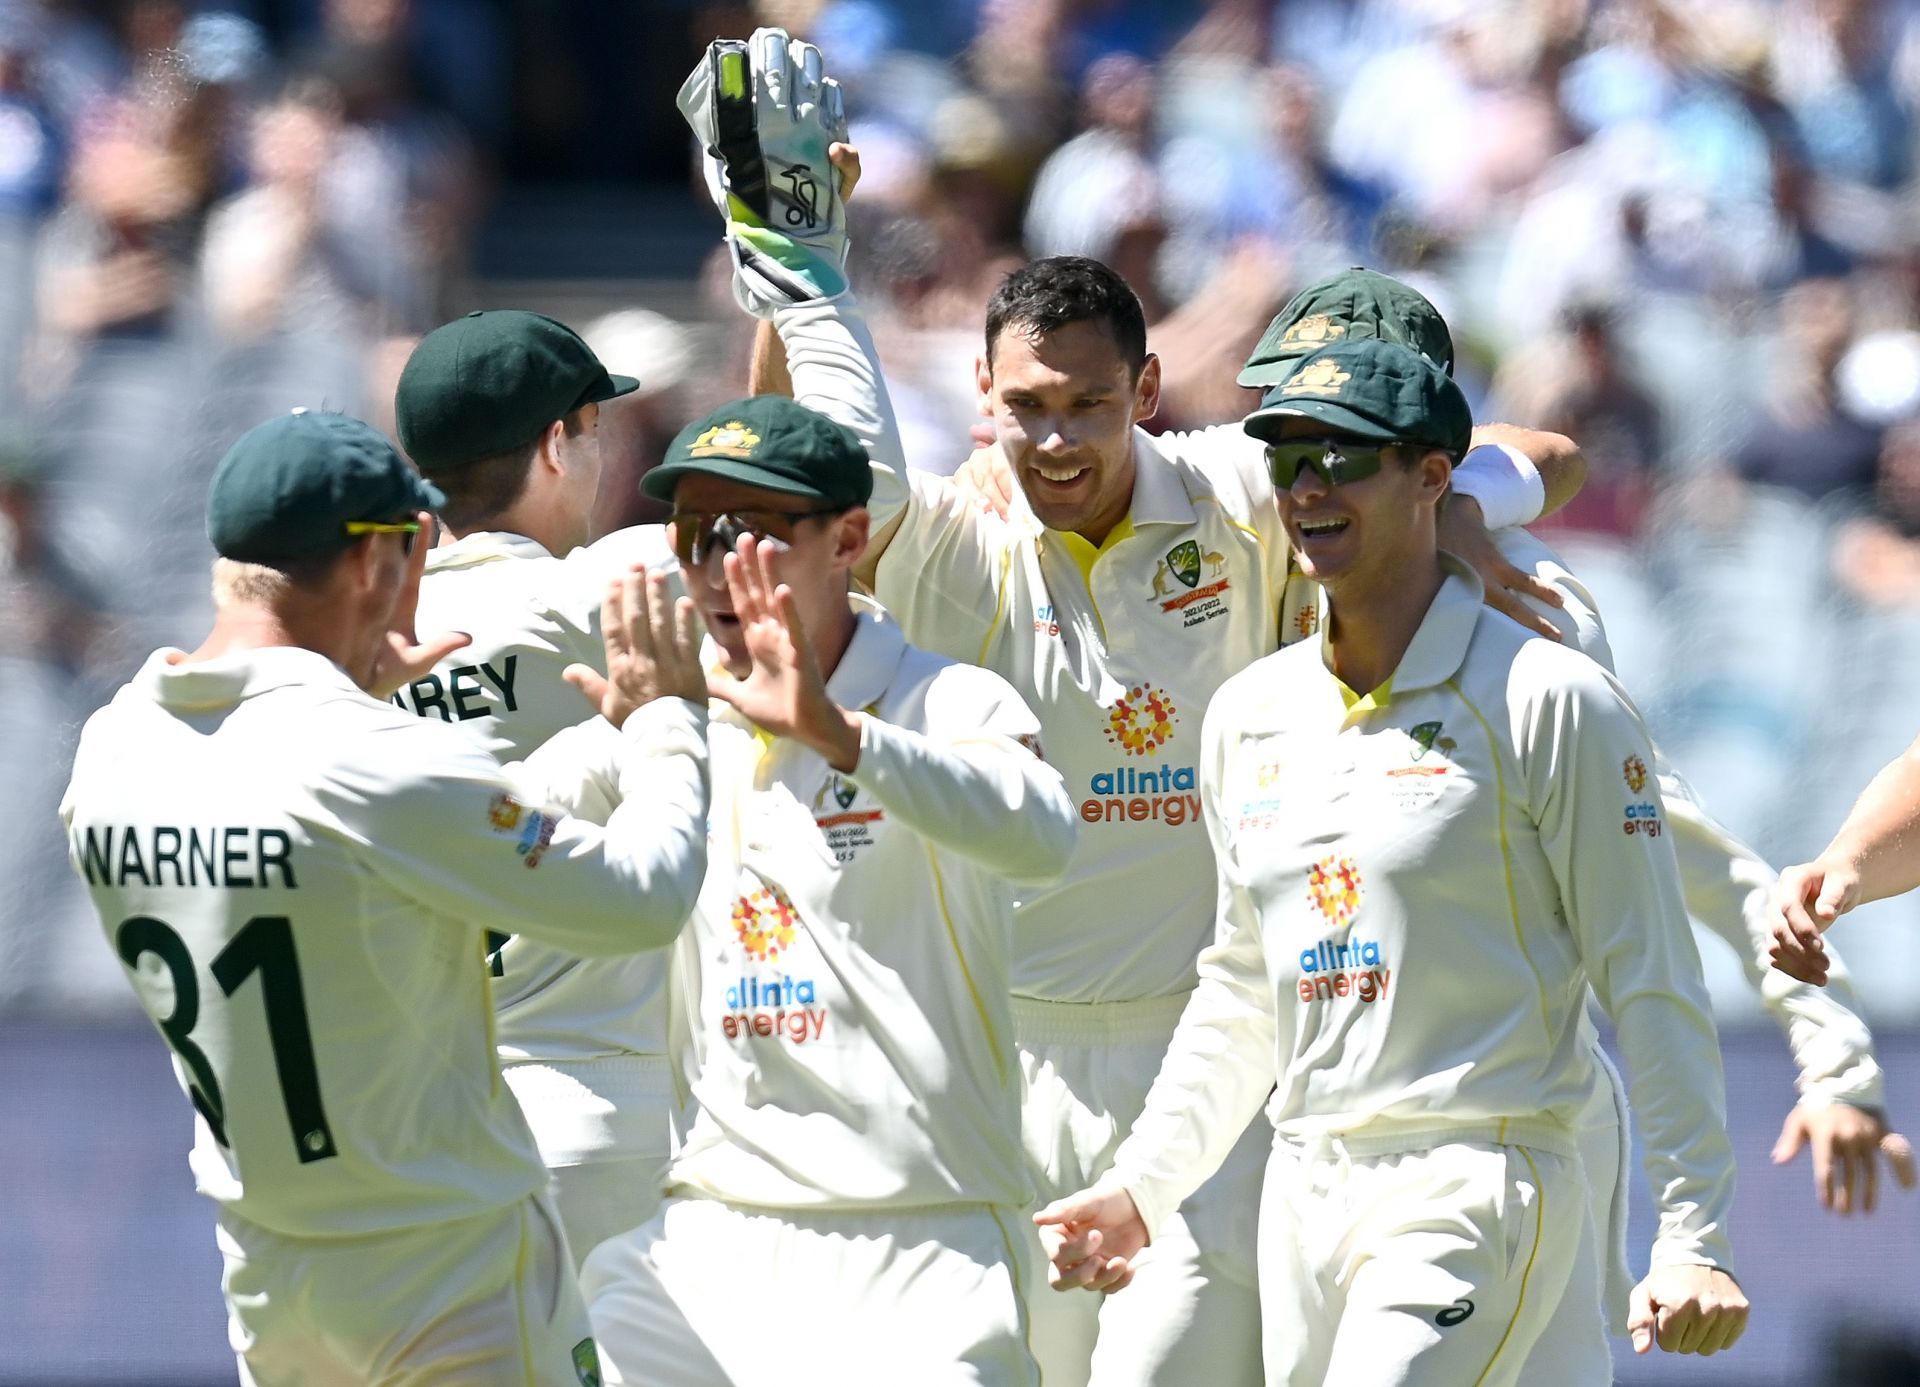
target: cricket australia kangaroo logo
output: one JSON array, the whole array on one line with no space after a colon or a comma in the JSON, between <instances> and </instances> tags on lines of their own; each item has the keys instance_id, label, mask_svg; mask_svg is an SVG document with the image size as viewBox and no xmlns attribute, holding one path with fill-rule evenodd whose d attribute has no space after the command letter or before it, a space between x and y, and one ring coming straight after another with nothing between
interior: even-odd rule
<instances>
[{"instance_id":1,"label":"cricket australia kangaroo logo","mask_svg":"<svg viewBox=\"0 0 1920 1387\"><path fill-rule=\"evenodd\" d=\"M737 899L732 911L732 922L739 940L750 958L760 962L775 958L793 942L797 929L797 913L785 895L776 888L762 888Z\"/></svg>"}]
</instances>

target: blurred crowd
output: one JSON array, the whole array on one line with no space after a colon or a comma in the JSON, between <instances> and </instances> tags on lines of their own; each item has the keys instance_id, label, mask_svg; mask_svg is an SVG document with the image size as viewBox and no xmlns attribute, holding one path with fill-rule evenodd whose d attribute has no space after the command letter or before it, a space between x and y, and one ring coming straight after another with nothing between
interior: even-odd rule
<instances>
[{"instance_id":1,"label":"blurred crowd","mask_svg":"<svg viewBox=\"0 0 1920 1387\"><path fill-rule=\"evenodd\" d=\"M392 381L419 331L504 292L472 272L474 246L516 187L542 187L535 231L593 224L594 189L621 184L649 214L606 225L667 269L544 302L526 284L576 277L558 253L515 268L516 305L561 311L646 392L610 417L602 528L648 517L632 482L684 417L741 389L747 341L717 260L672 266L668 209L702 225L670 89L710 36L778 23L820 44L844 88L865 171L852 211L855 270L916 464L948 471L967 455L982 307L997 278L1025 255L1090 254L1118 266L1141 293L1168 382L1159 428L1237 419L1251 402L1232 377L1267 319L1302 282L1362 262L1415 281L1448 315L1477 413L1569 433L1585 447L1593 480L1544 528L1600 598L1627 682L1708 803L1777 860L1818 848L1868 774L1913 735L1920 637L1920 0L904 0L200 0L0 0L0 774L0 1006L87 994L87 971L60 944L81 922L52 815L77 724L152 645L192 640L208 609L199 507L212 464L242 428L291 404L327 405L388 423ZM1897 904L1853 927L1875 1013L1920 1021L1920 923Z\"/></svg>"}]
</instances>

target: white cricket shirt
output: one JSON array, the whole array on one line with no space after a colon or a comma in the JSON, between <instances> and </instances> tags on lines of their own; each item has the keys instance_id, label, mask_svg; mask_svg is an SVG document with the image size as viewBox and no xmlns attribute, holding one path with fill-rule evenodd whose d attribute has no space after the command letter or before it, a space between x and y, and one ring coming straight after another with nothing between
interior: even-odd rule
<instances>
[{"instance_id":1,"label":"white cricket shirt","mask_svg":"<svg viewBox=\"0 0 1920 1387\"><path fill-rule=\"evenodd\" d=\"M1271 1092L1270 1113L1283 1139L1326 1137L1415 1147L1435 1133L1463 1129L1574 1152L1571 1128L1596 1079L1581 1019L1589 981L1615 1020L1660 1216L1653 1261L1730 1265L1725 1230L1734 1184L1718 1051L1646 734L1626 697L1595 663L1484 608L1478 578L1451 558L1447 578L1386 689L1355 700L1329 670L1323 645L1302 643L1259 662L1224 687L1208 715L1202 792L1218 865L1220 927L1144 1113L1116 1157L1115 1172L1152 1228L1205 1178Z\"/></svg>"},{"instance_id":2,"label":"white cricket shirt","mask_svg":"<svg viewBox=\"0 0 1920 1387\"><path fill-rule=\"evenodd\" d=\"M473 641L392 698L397 706L452 725L503 760L527 757L551 737L588 717L592 711L561 672L575 662L605 672L599 611L607 582L635 563L659 569L673 560L660 526L639 526L617 531L559 558L531 538L502 532L479 532L430 551L416 614L418 632L465 631ZM502 1061L551 1063L666 1052L666 954L657 951L616 958L583 959L523 935L490 944ZM581 1130L598 1130L600 1119L581 1125L563 1098L548 1095L528 1111L544 1150L569 1161L583 1157ZM579 804L574 811L597 820L606 806ZM660 1114L632 1114L633 1121L657 1126ZM581 1094L582 1101L598 1113L604 1106ZM611 1132L610 1148L620 1146L621 1132Z\"/></svg>"},{"instance_id":3,"label":"white cricket shirt","mask_svg":"<svg viewBox=\"0 0 1920 1387\"><path fill-rule=\"evenodd\" d=\"M1039 726L1013 689L995 675L914 649L885 613L858 598L859 625L827 688L840 707L864 711L858 767L843 777L798 742L765 739L735 714L714 704L715 786L709 875L691 924L675 954L675 1019L697 1106L668 1186L755 1207L860 1209L978 1203L1022 1206L1030 1193L1019 1135L1020 1072L1014 1046L1009 984L1015 885L1054 878L1072 854L1075 820L1059 774L1030 750Z\"/></svg>"},{"instance_id":4,"label":"white cricket shirt","mask_svg":"<svg viewBox=\"0 0 1920 1387\"><path fill-rule=\"evenodd\" d=\"M551 754L509 771L463 737L373 700L321 654L277 647L181 666L176 651L158 651L83 731L63 809L73 860L142 1002L174 1052L176 1073L198 1112L192 1164L199 1189L244 1219L292 1237L356 1234L456 1219L514 1202L544 1182L527 1127L496 1066L482 935L531 931L553 946L592 956L663 947L677 935L705 869L705 708L666 699L635 712L623 732L601 722L603 764L585 766ZM620 803L603 828L558 814L542 790L591 776L615 786Z\"/></svg>"}]
</instances>

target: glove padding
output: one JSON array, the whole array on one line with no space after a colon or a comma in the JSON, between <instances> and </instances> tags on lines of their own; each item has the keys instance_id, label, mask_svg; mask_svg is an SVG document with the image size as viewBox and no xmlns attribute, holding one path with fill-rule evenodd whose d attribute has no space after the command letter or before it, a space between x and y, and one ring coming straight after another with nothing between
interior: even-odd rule
<instances>
[{"instance_id":1,"label":"glove padding","mask_svg":"<svg viewBox=\"0 0 1920 1387\"><path fill-rule=\"evenodd\" d=\"M734 264L733 289L740 306L753 317L768 318L781 308L835 300L849 289L844 267L849 248L838 174L826 156L830 145L848 139L840 84L825 76L818 48L791 40L781 28L761 28L747 41L716 39L681 88L676 103L702 145L708 188L726 223L726 241Z\"/></svg>"}]
</instances>

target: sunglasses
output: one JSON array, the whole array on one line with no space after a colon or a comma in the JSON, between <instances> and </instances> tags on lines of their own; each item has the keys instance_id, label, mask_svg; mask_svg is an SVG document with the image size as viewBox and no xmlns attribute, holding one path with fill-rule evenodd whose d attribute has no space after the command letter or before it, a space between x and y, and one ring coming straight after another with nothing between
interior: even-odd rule
<instances>
[{"instance_id":1,"label":"sunglasses","mask_svg":"<svg viewBox=\"0 0 1920 1387\"><path fill-rule=\"evenodd\" d=\"M410 556L417 536L423 528L418 521L386 522L360 521L345 522L346 533L356 537L368 534L385 534L390 533L402 535L402 553Z\"/></svg>"},{"instance_id":2,"label":"sunglasses","mask_svg":"<svg viewBox=\"0 0 1920 1387\"><path fill-rule=\"evenodd\" d=\"M843 508L830 507L803 511L740 510L718 513L679 510L669 516L674 552L683 566L700 567L714 553L724 553L734 549L741 538L748 535L785 544L792 541L798 522L807 519L839 514Z\"/></svg>"},{"instance_id":3,"label":"sunglasses","mask_svg":"<svg viewBox=\"0 0 1920 1387\"><path fill-rule=\"evenodd\" d=\"M1302 468L1311 468L1328 486L1337 486L1374 475L1382 468L1386 448L1393 445L1366 445L1331 439L1298 439L1268 445L1265 451L1269 474L1276 487L1282 490L1290 490Z\"/></svg>"}]
</instances>

